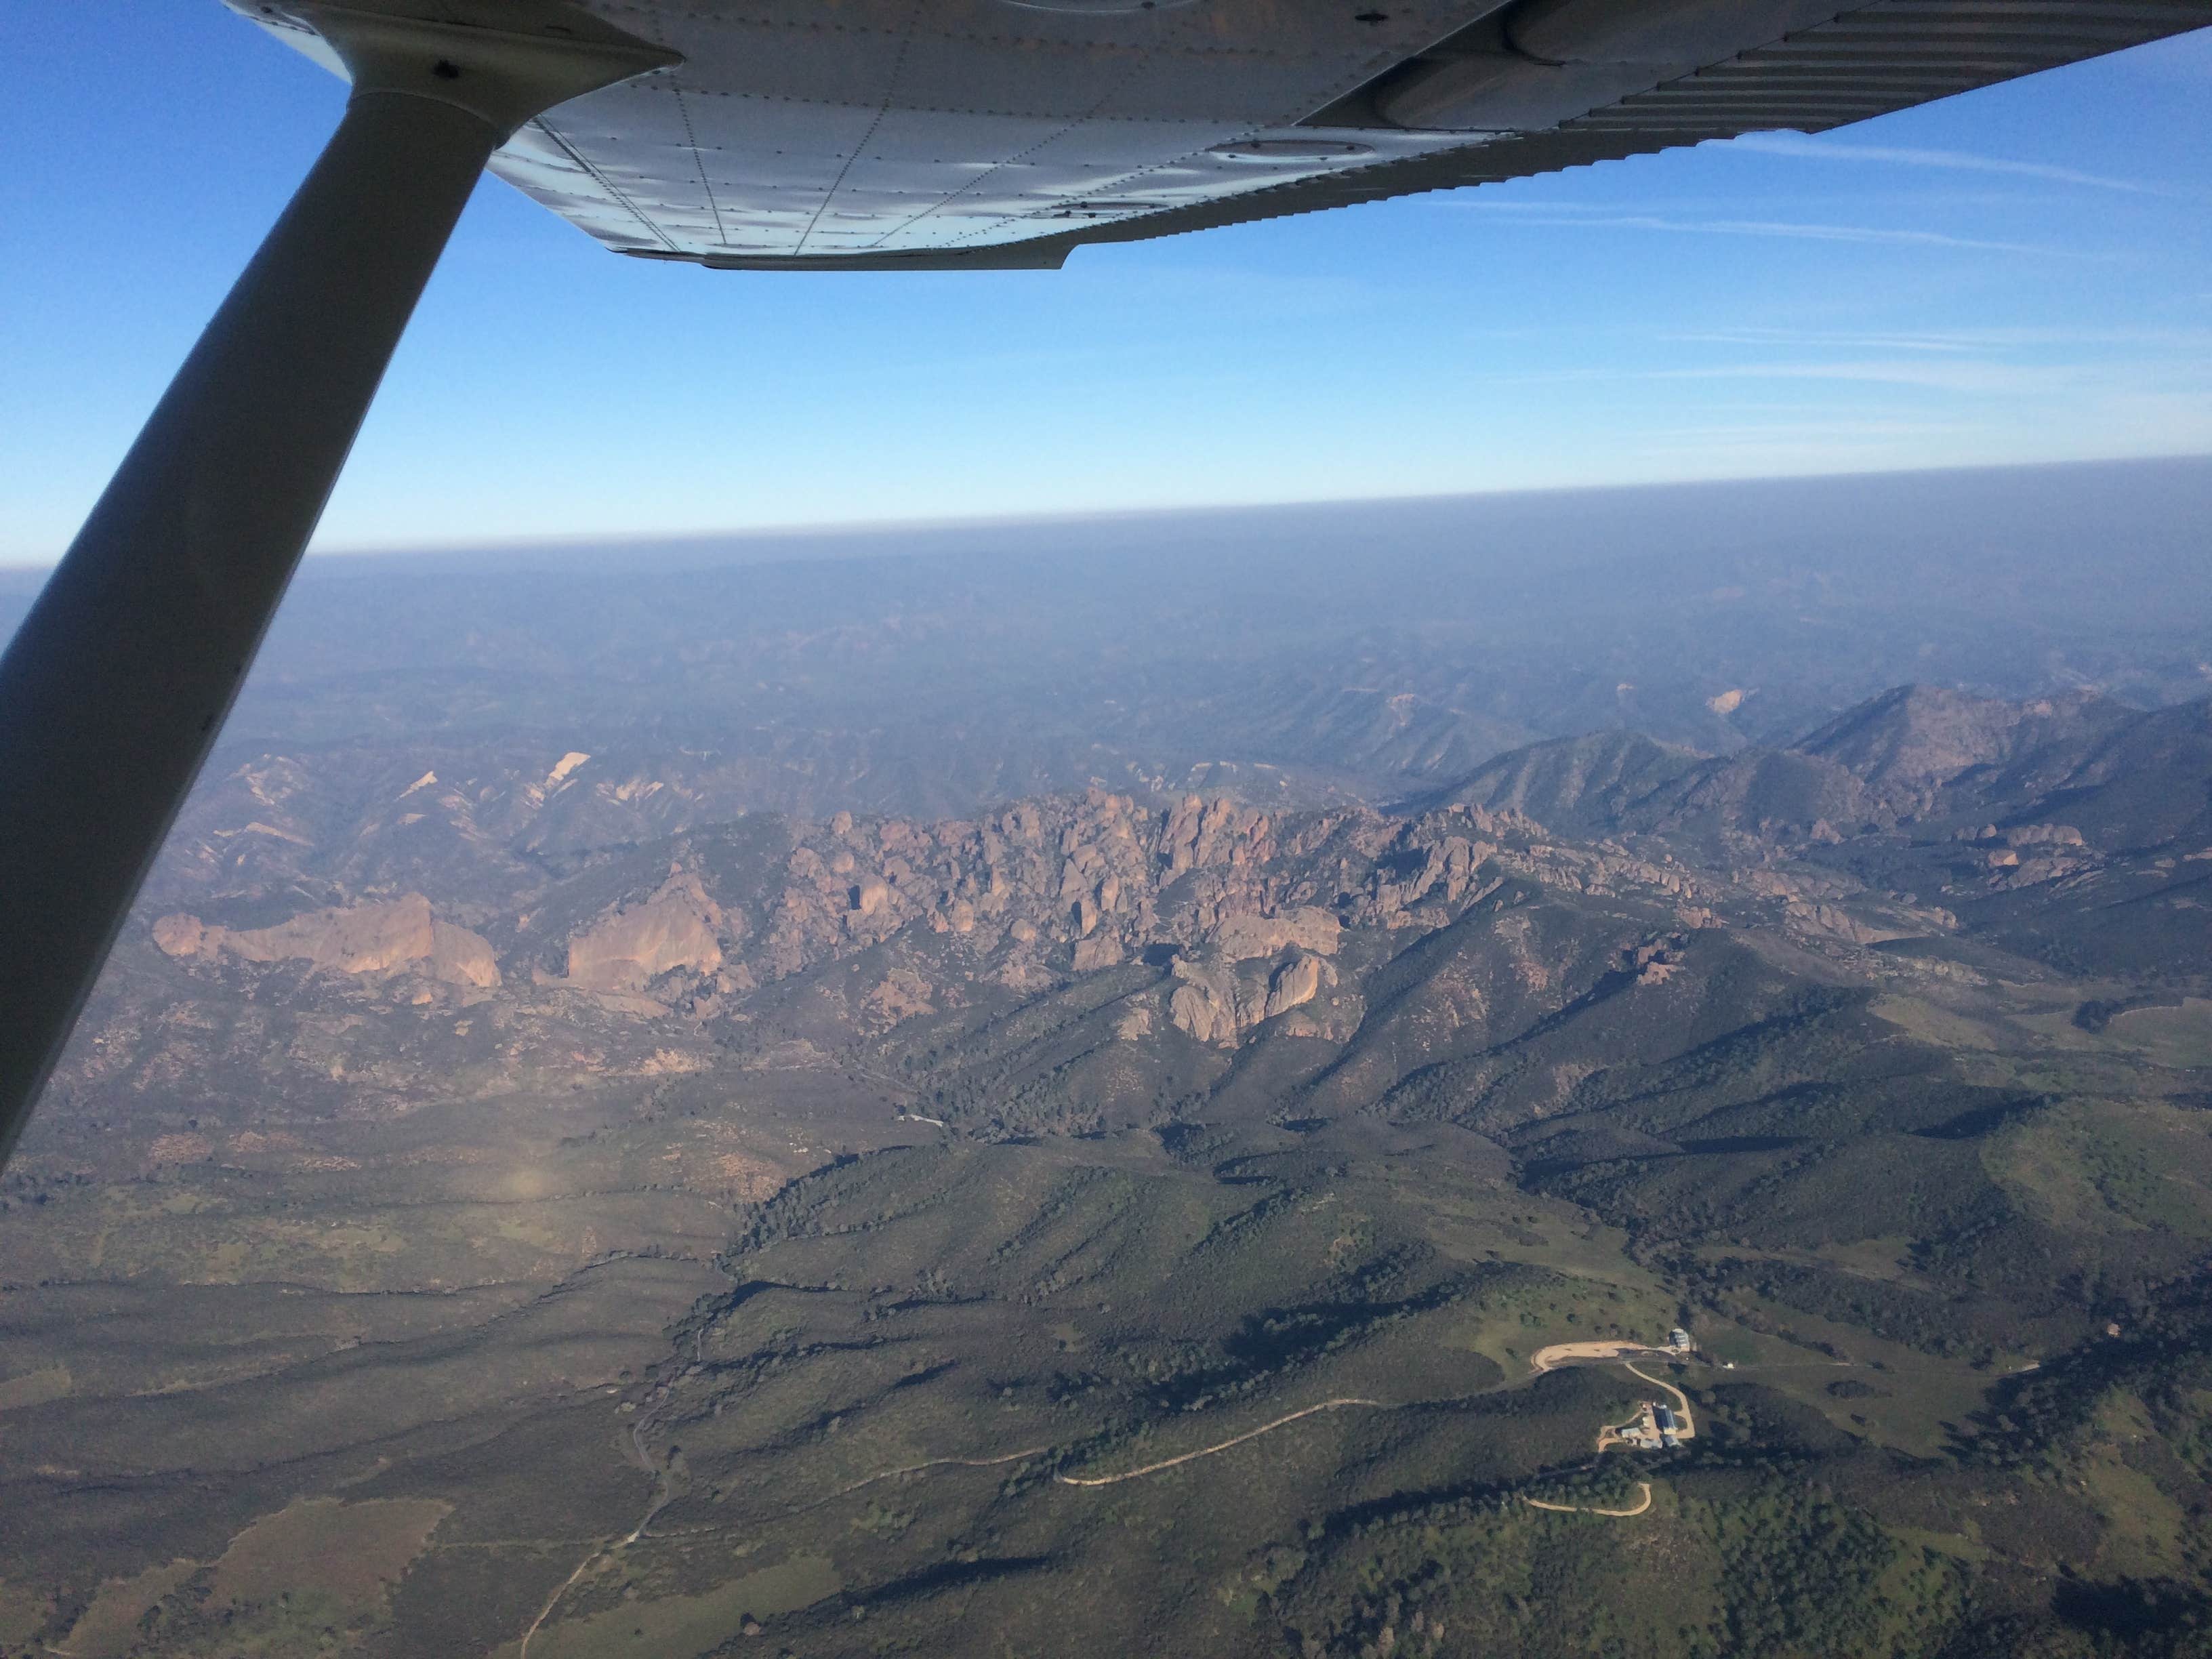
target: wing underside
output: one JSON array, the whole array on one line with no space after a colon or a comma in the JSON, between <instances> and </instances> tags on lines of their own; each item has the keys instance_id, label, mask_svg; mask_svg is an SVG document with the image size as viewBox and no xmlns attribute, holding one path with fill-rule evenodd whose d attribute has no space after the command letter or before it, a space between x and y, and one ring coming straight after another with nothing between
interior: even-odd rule
<instances>
[{"instance_id":1,"label":"wing underside","mask_svg":"<svg viewBox=\"0 0 2212 1659\"><path fill-rule=\"evenodd\" d=\"M1818 131L2212 23L2212 0L1181 0L1116 9L1113 0L583 0L601 20L683 54L682 64L574 100L525 127L493 161L495 172L618 252L732 269L1054 268L1085 243L1127 241L1544 173L1762 130Z\"/></svg>"}]
</instances>

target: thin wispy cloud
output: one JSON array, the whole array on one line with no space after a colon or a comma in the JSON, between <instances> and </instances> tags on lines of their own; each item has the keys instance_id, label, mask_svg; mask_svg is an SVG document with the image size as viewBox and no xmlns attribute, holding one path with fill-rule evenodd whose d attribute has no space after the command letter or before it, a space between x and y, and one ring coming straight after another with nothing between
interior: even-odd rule
<instances>
[{"instance_id":1,"label":"thin wispy cloud","mask_svg":"<svg viewBox=\"0 0 2212 1659\"><path fill-rule=\"evenodd\" d=\"M2008 423L2027 417L2062 428L2098 407L2112 407L2124 401L2155 398L2201 413L2212 401L2212 371L2201 364L2143 360L2026 362L1993 361L1863 358L1830 362L1773 361L1656 368L1620 377L1674 384L1762 384L1778 387L1792 382L1897 389L1911 393L1935 393L1961 399Z\"/></svg>"},{"instance_id":2,"label":"thin wispy cloud","mask_svg":"<svg viewBox=\"0 0 2212 1659\"><path fill-rule=\"evenodd\" d=\"M2191 352L2212 352L2212 329L2022 328L1955 329L1927 331L1831 331L1741 325L1736 327L1667 333L1657 337L1679 343L1738 345L1746 347L1905 351L1952 356L2042 347L2130 347Z\"/></svg>"},{"instance_id":3,"label":"thin wispy cloud","mask_svg":"<svg viewBox=\"0 0 2212 1659\"><path fill-rule=\"evenodd\" d=\"M1759 400L1793 399L1797 409L1817 404L1832 419L1853 386L1870 395L1935 396L2013 415L2031 408L2063 428L2094 402L2152 394L2177 397L2193 406L2212 398L2212 358L2197 340L2158 336L2113 343L2056 331L2018 331L2021 339L1966 340L1936 350L1871 333L1766 331L1748 327L1736 331L1665 332L1646 337L1650 346L1679 361L1612 362L1547 367L1532 374L1488 377L1492 384L1565 387L1592 383L1680 386L1689 406L1744 410L1753 407L1721 387L1768 388ZM1686 349L1697 361L1678 360ZM1714 389L1691 393L1693 385Z\"/></svg>"},{"instance_id":4,"label":"thin wispy cloud","mask_svg":"<svg viewBox=\"0 0 2212 1659\"><path fill-rule=\"evenodd\" d=\"M2107 257L2075 249L1957 236L1944 233L1895 228L1842 225L1789 221L1731 219L1686 219L1650 213L1582 212L1565 210L1558 204L1486 203L1474 201L1465 205L1480 211L1508 215L1519 223L1537 227L1632 229L1674 234L1807 240L1865 246L1904 246L2070 258Z\"/></svg>"},{"instance_id":5,"label":"thin wispy cloud","mask_svg":"<svg viewBox=\"0 0 2212 1659\"><path fill-rule=\"evenodd\" d=\"M2077 186L2142 195L2171 196L2177 193L2164 186L2063 167L1939 149L1842 143L1790 133L1746 134L1733 141L1734 148L1766 154L1850 163L1885 165L2010 176Z\"/></svg>"},{"instance_id":6,"label":"thin wispy cloud","mask_svg":"<svg viewBox=\"0 0 2212 1659\"><path fill-rule=\"evenodd\" d=\"M1858 384L1979 397L2012 398L2046 397L2065 390L2081 377L2076 366L2018 364L1974 360L1856 358L1829 361L1774 360L1661 367L1571 368L1486 377L1490 384L1563 386L1595 383L1620 386L1634 383L1686 385L1741 382Z\"/></svg>"},{"instance_id":7,"label":"thin wispy cloud","mask_svg":"<svg viewBox=\"0 0 2212 1659\"><path fill-rule=\"evenodd\" d=\"M1723 345L1767 349L1781 346L1807 349L1825 349L1919 352L1945 356L1972 355L1987 349L1984 343L1936 336L1742 328L1689 331L1660 336L1667 343L1698 345Z\"/></svg>"},{"instance_id":8,"label":"thin wispy cloud","mask_svg":"<svg viewBox=\"0 0 2212 1659\"><path fill-rule=\"evenodd\" d=\"M2074 366L2018 364L1981 362L1942 362L1867 359L1830 362L1773 362L1710 365L1644 371L1638 378L1674 381L1755 380L1860 382L1982 396L2016 397L2051 394L2080 379Z\"/></svg>"}]
</instances>

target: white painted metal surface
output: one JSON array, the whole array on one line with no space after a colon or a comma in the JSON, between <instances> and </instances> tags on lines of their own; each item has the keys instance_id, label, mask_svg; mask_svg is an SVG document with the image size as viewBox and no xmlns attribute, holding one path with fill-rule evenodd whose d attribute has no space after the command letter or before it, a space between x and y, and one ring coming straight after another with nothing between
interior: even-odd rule
<instances>
[{"instance_id":1,"label":"white painted metal surface","mask_svg":"<svg viewBox=\"0 0 2212 1659\"><path fill-rule=\"evenodd\" d=\"M672 0L606 0L594 9L624 28L683 52L681 68L564 107L501 154L495 170L618 249L715 256L841 256L951 252L1004 245L1467 143L1466 136L1395 131L1326 135L1298 128L1300 120L1468 21L1484 8L1458 0L1389 0L1388 12L1362 5L1218 0L1150 11L1064 12L994 0L774 0L707 6Z\"/></svg>"},{"instance_id":2,"label":"white painted metal surface","mask_svg":"<svg viewBox=\"0 0 2212 1659\"><path fill-rule=\"evenodd\" d=\"M2209 0L344 0L345 3L482 25L563 7L682 55L680 65L574 100L524 127L493 161L493 170L618 252L737 267L1058 265L1069 249L1555 169L1761 128L1816 130L2212 22ZM281 27L285 0L228 0L251 16Z\"/></svg>"}]
</instances>

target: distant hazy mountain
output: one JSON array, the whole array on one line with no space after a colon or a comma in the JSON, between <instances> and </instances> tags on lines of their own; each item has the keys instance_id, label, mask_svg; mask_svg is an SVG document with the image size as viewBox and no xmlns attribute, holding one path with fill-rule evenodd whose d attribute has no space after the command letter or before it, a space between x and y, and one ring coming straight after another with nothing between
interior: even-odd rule
<instances>
[{"instance_id":1,"label":"distant hazy mountain","mask_svg":"<svg viewBox=\"0 0 2212 1659\"><path fill-rule=\"evenodd\" d=\"M275 752L307 766L354 742L419 744L425 770L438 744L509 739L551 762L573 750L669 769L684 755L713 778L711 811L954 812L1036 793L1103 785L1392 799L1435 787L1532 741L1625 731L1717 756L1753 744L1780 749L1887 688L1916 683L2010 701L2096 695L2148 708L2212 691L2212 570L2200 527L2212 520L2212 462L2180 461L1161 514L878 532L311 561L295 586L224 739L229 766Z\"/></svg>"},{"instance_id":2,"label":"distant hazy mountain","mask_svg":"<svg viewBox=\"0 0 2212 1659\"><path fill-rule=\"evenodd\" d=\"M1638 734L1607 732L1534 744L1497 757L1425 800L1518 810L1543 823L1580 833L1820 839L1909 823L1948 830L1984 819L1998 831L2059 816L2089 844L2112 852L2160 846L2212 830L2212 699L2146 713L2089 693L2013 702L1917 685L1896 688L1847 711L1785 748L1753 747L1717 757L1657 744Z\"/></svg>"}]
</instances>

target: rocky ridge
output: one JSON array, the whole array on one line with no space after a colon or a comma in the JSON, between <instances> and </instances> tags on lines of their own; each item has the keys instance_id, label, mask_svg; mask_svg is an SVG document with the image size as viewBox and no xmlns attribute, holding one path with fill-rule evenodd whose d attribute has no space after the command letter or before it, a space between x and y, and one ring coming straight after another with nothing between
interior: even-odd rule
<instances>
[{"instance_id":1,"label":"rocky ridge","mask_svg":"<svg viewBox=\"0 0 2212 1659\"><path fill-rule=\"evenodd\" d=\"M985 998L1009 1005L1117 972L1138 975L1114 1013L1116 1033L1132 1042L1171 1028L1210 1048L1235 1050L1261 1030L1341 1044L1356 1033L1367 1010L1361 984L1373 959L1454 922L1510 884L1584 897L1633 899L1676 933L1736 923L1780 928L1835 951L1949 923L1941 910L1911 911L1833 878L1808 882L1776 871L1729 882L1670 859L1559 841L1520 813L1461 804L1404 818L1364 808L1283 815L1220 797L1189 796L1157 806L1095 787L1081 795L1019 802L978 819L925 823L838 814L817 826L755 819L675 838L659 851L541 892L519 914L480 934L434 921L421 895L318 909L269 928L237 931L174 913L154 923L154 942L179 961L296 961L329 973L372 978L409 970L448 984L481 988L520 978L539 995L580 995L623 1017L681 1016L715 1026L787 1016L801 990L837 996L860 1029L878 1033ZM848 994L822 976L848 968L862 977ZM750 856L733 862L730 842L742 840Z\"/></svg>"},{"instance_id":2,"label":"rocky ridge","mask_svg":"<svg viewBox=\"0 0 2212 1659\"><path fill-rule=\"evenodd\" d=\"M1747 973L1741 951L1772 958L1784 975L1881 985L1954 936L2116 972L2203 951L2202 848L2187 836L2142 855L2108 850L2146 832L2117 816L2136 799L2081 792L2089 763L2053 757L2069 743L2163 757L2160 787L2139 796L2172 819L2171 777L2190 775L2199 709L2130 718L2100 740L2032 710L2017 721L1983 709L1963 729L2008 747L2008 798L1970 742L1913 749L1913 732L1958 701L1895 697L1850 725L1859 752L1938 793L1931 819L1777 829L1773 818L1729 817L1718 848L1680 816L1649 827L1547 829L1522 803L1585 820L1601 793L1658 771L1688 779L1677 801L1746 800L1742 780L1815 774L1876 791L1830 757L1775 750L1709 762L1638 738L1600 738L1525 753L1510 775L1553 787L1386 812L1361 805L1292 811L1220 794L1150 798L1097 787L935 822L839 812L811 824L756 813L534 873L497 907L479 897L481 866L458 865L453 896L331 882L254 885L155 921L150 942L187 975L296 974L339 996L440 1006L495 1000L476 1027L497 1037L480 1086L505 1086L573 1066L596 1078L686 1076L734 1054L750 1066L836 1063L880 1077L927 1078L939 1109L987 1110L1025 1090L1140 1118L1256 1065L1276 1094L1309 1086L1334 1110L1380 1102L1424 1066L1523 1038L1554 1016L1633 988L1651 1018L1692 1018L1711 975ZM327 1075L372 1071L367 1036L301 1039L302 1064ZM1574 1060L1547 1083L1515 1082L1516 1111L1572 1094ZM2119 805L2080 826L2057 816L2050 779L2074 789L2067 807ZM573 750L537 775L572 788L591 764ZM2119 785L2160 771L2092 757ZM270 921L301 890L337 901ZM1599 1042L1625 1053L1662 1038L1623 1030ZM388 1069L394 1099L414 1085ZM418 800L440 786L416 770Z\"/></svg>"},{"instance_id":3,"label":"rocky ridge","mask_svg":"<svg viewBox=\"0 0 2212 1659\"><path fill-rule=\"evenodd\" d=\"M1913 684L1897 688L1832 720L1793 744L1710 757L1631 732L1607 732L1534 744L1494 758L1423 803L1462 802L1522 811L1568 835L1669 836L1724 862L1763 861L1772 848L1836 844L1851 837L1896 834L2124 852L2212 834L2212 699L2144 712L2087 693L2014 702Z\"/></svg>"},{"instance_id":4,"label":"rocky ridge","mask_svg":"<svg viewBox=\"0 0 2212 1659\"><path fill-rule=\"evenodd\" d=\"M202 922L197 915L178 913L163 916L153 925L152 939L171 957L232 958L259 964L295 959L338 974L380 976L410 969L451 985L482 989L497 988L502 980L490 945L482 935L434 917L428 897L411 892L392 900L313 910L268 927L239 930Z\"/></svg>"}]
</instances>

